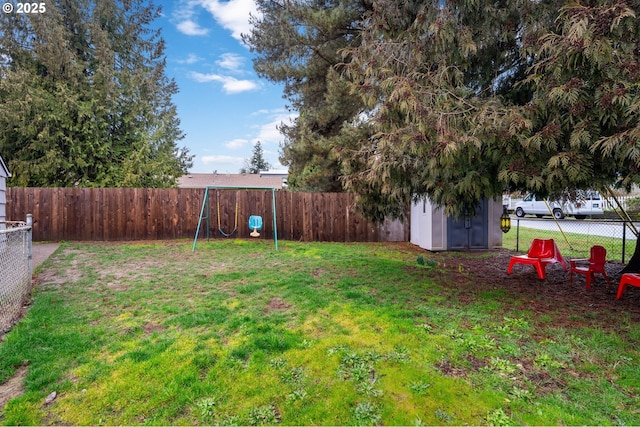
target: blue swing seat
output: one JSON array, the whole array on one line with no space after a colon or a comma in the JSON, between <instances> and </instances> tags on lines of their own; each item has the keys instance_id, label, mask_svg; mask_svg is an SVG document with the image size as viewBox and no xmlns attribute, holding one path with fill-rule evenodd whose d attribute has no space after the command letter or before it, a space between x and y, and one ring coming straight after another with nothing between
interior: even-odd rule
<instances>
[{"instance_id":1,"label":"blue swing seat","mask_svg":"<svg viewBox=\"0 0 640 427\"><path fill-rule=\"evenodd\" d=\"M261 230L263 225L263 221L261 216L257 216L253 215L249 217L249 221L248 223L249 229L254 230Z\"/></svg>"}]
</instances>

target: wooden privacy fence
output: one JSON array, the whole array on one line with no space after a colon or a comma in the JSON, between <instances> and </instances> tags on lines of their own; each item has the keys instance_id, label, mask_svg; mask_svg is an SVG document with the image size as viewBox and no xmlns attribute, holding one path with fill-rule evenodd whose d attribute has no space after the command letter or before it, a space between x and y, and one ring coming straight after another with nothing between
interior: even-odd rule
<instances>
[{"instance_id":1,"label":"wooden privacy fence","mask_svg":"<svg viewBox=\"0 0 640 427\"><path fill-rule=\"evenodd\" d=\"M28 213L33 214L33 241L81 240L86 241L151 240L185 238L193 238L197 229L205 189L187 188L167 189L107 188L7 188L7 219L24 219ZM409 241L409 223L389 222L380 225L369 222L356 212L351 194L342 193L295 193L281 190L276 192L276 209L278 238L286 240L358 242ZM273 239L272 190L211 190L208 214L210 226L209 233L212 238L224 237L218 230L218 210L221 228L226 234L233 229L237 218L238 228L232 237L249 238L248 219L251 214L263 216L263 228L260 238ZM207 237L206 221L202 222L199 239Z\"/></svg>"}]
</instances>

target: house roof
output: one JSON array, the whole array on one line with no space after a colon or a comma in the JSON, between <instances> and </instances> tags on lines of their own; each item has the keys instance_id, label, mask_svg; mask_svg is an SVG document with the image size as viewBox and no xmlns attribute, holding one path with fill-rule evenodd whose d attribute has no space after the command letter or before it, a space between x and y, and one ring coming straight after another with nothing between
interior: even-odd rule
<instances>
[{"instance_id":1,"label":"house roof","mask_svg":"<svg viewBox=\"0 0 640 427\"><path fill-rule=\"evenodd\" d=\"M286 178L281 175L273 176L266 174L222 174L200 173L191 173L183 176L178 179L178 187L183 188L204 188L207 186L212 186L251 187L273 187L277 189L286 187Z\"/></svg>"},{"instance_id":2,"label":"house roof","mask_svg":"<svg viewBox=\"0 0 640 427\"><path fill-rule=\"evenodd\" d=\"M9 170L1 156L0 157L0 176L3 177L8 178L6 177L11 177Z\"/></svg>"}]
</instances>

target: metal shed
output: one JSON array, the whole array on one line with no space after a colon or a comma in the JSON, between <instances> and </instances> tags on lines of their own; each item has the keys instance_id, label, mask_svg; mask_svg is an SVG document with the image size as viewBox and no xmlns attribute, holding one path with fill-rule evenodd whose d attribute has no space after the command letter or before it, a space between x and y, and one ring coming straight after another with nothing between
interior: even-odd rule
<instances>
[{"instance_id":1,"label":"metal shed","mask_svg":"<svg viewBox=\"0 0 640 427\"><path fill-rule=\"evenodd\" d=\"M4 221L6 221L6 178L12 177L4 161L0 155L0 228L4 228Z\"/></svg>"},{"instance_id":2,"label":"metal shed","mask_svg":"<svg viewBox=\"0 0 640 427\"><path fill-rule=\"evenodd\" d=\"M438 207L425 198L411 205L411 243L419 246L424 249L435 251L475 249L496 249L502 247L502 233L500 229L500 217L502 213L502 201L485 199L477 206L475 216L469 216L462 219L456 219L446 216L443 209Z\"/></svg>"}]
</instances>

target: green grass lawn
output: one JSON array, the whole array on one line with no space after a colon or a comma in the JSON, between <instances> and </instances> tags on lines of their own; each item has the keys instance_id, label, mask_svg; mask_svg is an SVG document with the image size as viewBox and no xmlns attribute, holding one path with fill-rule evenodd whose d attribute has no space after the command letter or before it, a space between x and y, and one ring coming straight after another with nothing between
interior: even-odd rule
<instances>
[{"instance_id":1,"label":"green grass lawn","mask_svg":"<svg viewBox=\"0 0 640 427\"><path fill-rule=\"evenodd\" d=\"M618 312L615 325L594 316L557 324L552 319L569 313L535 313L527 310L527 301L516 301L498 286L464 301L457 297L463 283L451 283L441 263L416 263L417 250L407 244L350 244L281 242L277 253L269 240L222 240L199 243L194 253L188 241L129 244L65 244L41 268L29 313L0 343L0 384L13 376L19 366L28 366L24 394L11 400L0 414L2 424L93 425L466 425L640 425L640 325ZM43 402L54 390L58 396L50 405Z\"/></svg>"}]
</instances>

